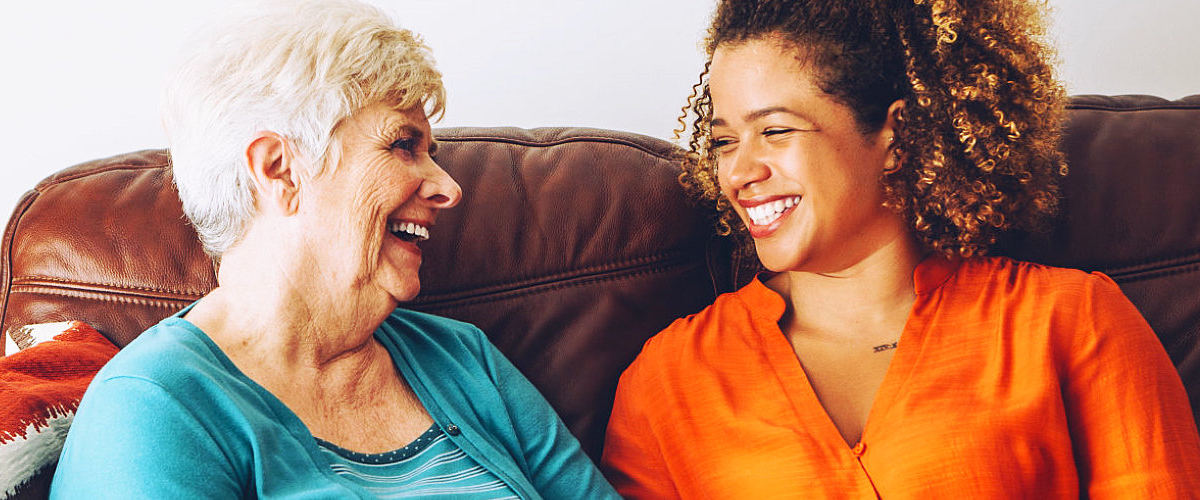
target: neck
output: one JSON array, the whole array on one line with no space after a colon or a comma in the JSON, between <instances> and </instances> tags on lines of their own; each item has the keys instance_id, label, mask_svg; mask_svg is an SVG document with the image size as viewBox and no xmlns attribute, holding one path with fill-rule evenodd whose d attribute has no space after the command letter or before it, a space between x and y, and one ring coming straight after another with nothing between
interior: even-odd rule
<instances>
[{"instance_id":1,"label":"neck","mask_svg":"<svg viewBox=\"0 0 1200 500\"><path fill-rule=\"evenodd\" d=\"M835 337L858 337L866 332L879 331L875 326L894 325L899 317L901 323L906 319L916 296L914 290L913 273L923 253L918 242L911 235L905 234L887 242L846 266L831 272L818 273L798 271L785 272L770 279L767 285L784 297L788 309L779 323L784 332ZM861 339L888 343L894 339L890 338ZM881 331L892 331L890 327Z\"/></svg>"},{"instance_id":2,"label":"neck","mask_svg":"<svg viewBox=\"0 0 1200 500\"><path fill-rule=\"evenodd\" d=\"M362 356L372 351L374 331L396 304L368 304L364 294L351 290L337 290L321 280L320 265L305 255L302 249L286 252L280 251L280 235L248 235L223 257L217 278L220 285L199 301L186 318L203 330L231 357L249 358L277 366L323 368L339 361Z\"/></svg>"}]
</instances>

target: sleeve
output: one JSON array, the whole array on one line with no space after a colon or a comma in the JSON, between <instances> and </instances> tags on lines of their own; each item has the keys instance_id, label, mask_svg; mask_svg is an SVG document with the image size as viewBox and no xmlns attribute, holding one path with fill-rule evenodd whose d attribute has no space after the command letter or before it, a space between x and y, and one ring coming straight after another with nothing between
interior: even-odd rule
<instances>
[{"instance_id":1,"label":"sleeve","mask_svg":"<svg viewBox=\"0 0 1200 500\"><path fill-rule=\"evenodd\" d=\"M1095 273L1089 278L1090 289L1080 310L1079 324L1068 354L1066 393L1067 412L1082 490L1092 499L1120 498L1186 498L1200 490L1200 439L1182 382L1160 342L1146 322L1113 281L1103 274Z\"/></svg>"},{"instance_id":2,"label":"sleeve","mask_svg":"<svg viewBox=\"0 0 1200 500\"><path fill-rule=\"evenodd\" d=\"M603 472L625 499L664 499L681 498L672 480L646 413L642 411L638 403L645 399L637 390L645 386L643 381L636 381L636 362L622 376L619 383L613 410L608 424L602 461Z\"/></svg>"},{"instance_id":3,"label":"sleeve","mask_svg":"<svg viewBox=\"0 0 1200 500\"><path fill-rule=\"evenodd\" d=\"M618 499L616 492L600 473L596 466L583 451L578 441L541 394L480 331L478 337L482 343L482 351L495 382L506 399L528 471L528 478L540 495L550 499Z\"/></svg>"},{"instance_id":4,"label":"sleeve","mask_svg":"<svg viewBox=\"0 0 1200 500\"><path fill-rule=\"evenodd\" d=\"M117 377L95 382L86 392L66 439L50 492L50 498L221 498L242 498L242 481L238 480L233 466L214 439L180 403L159 385L144 379L129 377Z\"/></svg>"}]
</instances>

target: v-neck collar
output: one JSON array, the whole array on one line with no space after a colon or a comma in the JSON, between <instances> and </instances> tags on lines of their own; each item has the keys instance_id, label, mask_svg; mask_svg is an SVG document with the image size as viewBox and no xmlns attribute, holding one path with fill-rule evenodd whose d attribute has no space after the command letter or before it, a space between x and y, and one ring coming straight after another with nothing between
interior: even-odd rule
<instances>
[{"instance_id":1,"label":"v-neck collar","mask_svg":"<svg viewBox=\"0 0 1200 500\"><path fill-rule=\"evenodd\" d=\"M358 493L365 498L370 492L332 469L328 457L321 452L316 438L304 422L280 398L243 372L206 332L184 317L195 305L198 301L190 304L170 317L166 318L162 323L178 328L186 332L208 349L212 358L226 370L229 376L243 384L260 397L263 403L276 418L277 424L289 433L307 453L315 470L331 481Z\"/></svg>"},{"instance_id":2,"label":"v-neck collar","mask_svg":"<svg viewBox=\"0 0 1200 500\"><path fill-rule=\"evenodd\" d=\"M914 290L917 296L909 313L896 350L872 403L858 443L853 446L847 444L818 397L794 350L777 324L787 309L784 298L764 284L760 274L739 292L755 320L760 323L757 329L759 346L770 364L803 429L830 452L848 452L860 457L876 430L884 422L896 399L903 391L923 352L929 323L924 309L930 306L930 297L949 281L961 264L961 260L931 254L918 263L913 273Z\"/></svg>"}]
</instances>

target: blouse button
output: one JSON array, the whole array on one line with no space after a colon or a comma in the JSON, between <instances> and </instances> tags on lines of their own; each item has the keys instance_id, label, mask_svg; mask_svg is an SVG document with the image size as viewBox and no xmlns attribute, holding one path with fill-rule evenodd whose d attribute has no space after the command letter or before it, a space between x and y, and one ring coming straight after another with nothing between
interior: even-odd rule
<instances>
[{"instance_id":1,"label":"blouse button","mask_svg":"<svg viewBox=\"0 0 1200 500\"><path fill-rule=\"evenodd\" d=\"M461 432L460 428L454 424L450 424L446 426L446 431L448 435L454 436L458 436Z\"/></svg>"},{"instance_id":2,"label":"blouse button","mask_svg":"<svg viewBox=\"0 0 1200 500\"><path fill-rule=\"evenodd\" d=\"M857 457L861 457L865 453L866 447L863 442L860 442L854 446L851 451Z\"/></svg>"}]
</instances>

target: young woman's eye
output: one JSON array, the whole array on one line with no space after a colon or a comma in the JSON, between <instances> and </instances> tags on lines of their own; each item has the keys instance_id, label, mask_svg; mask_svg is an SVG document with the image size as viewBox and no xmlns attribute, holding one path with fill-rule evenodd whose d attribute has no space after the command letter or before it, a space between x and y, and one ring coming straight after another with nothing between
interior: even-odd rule
<instances>
[{"instance_id":1,"label":"young woman's eye","mask_svg":"<svg viewBox=\"0 0 1200 500\"><path fill-rule=\"evenodd\" d=\"M788 133L794 131L793 129L783 128L770 128L772 129L767 129L763 131L763 135L768 136L776 136Z\"/></svg>"},{"instance_id":2,"label":"young woman's eye","mask_svg":"<svg viewBox=\"0 0 1200 500\"><path fill-rule=\"evenodd\" d=\"M728 139L719 138L715 138L710 141L709 146L710 150L719 152L725 150L735 141Z\"/></svg>"}]
</instances>

